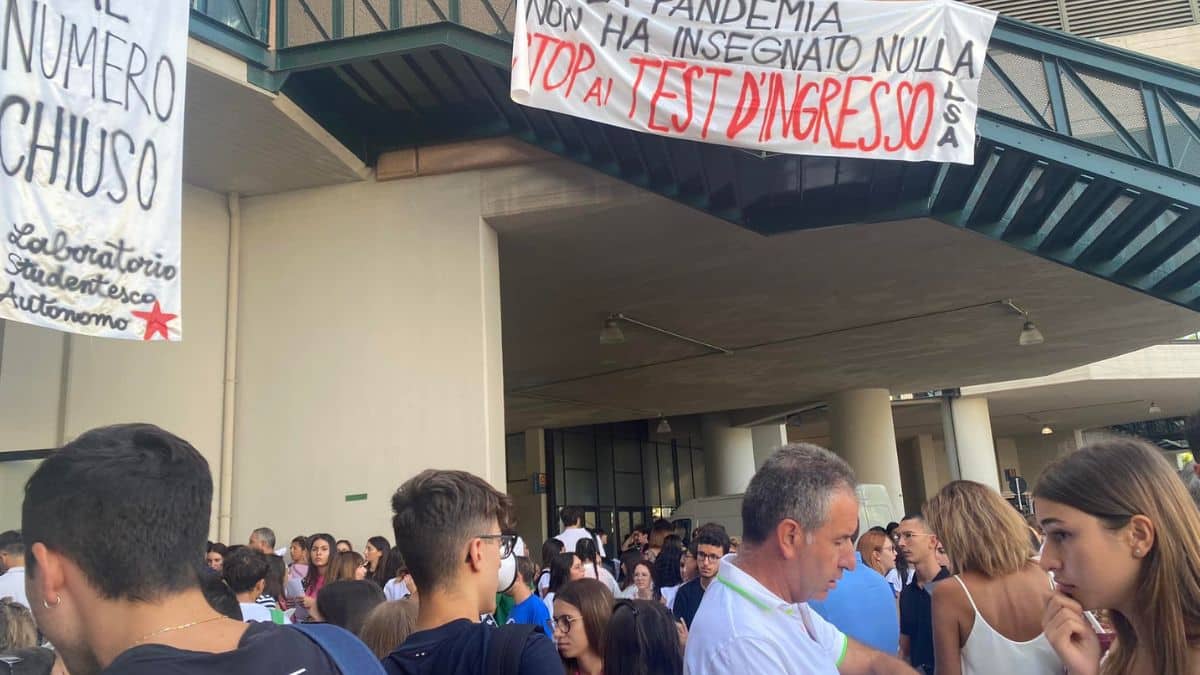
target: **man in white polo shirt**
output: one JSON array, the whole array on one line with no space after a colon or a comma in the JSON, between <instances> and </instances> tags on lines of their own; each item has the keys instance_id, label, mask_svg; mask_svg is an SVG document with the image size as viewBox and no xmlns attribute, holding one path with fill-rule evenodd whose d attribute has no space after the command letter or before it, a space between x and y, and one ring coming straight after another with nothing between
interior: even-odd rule
<instances>
[{"instance_id":1,"label":"man in white polo shirt","mask_svg":"<svg viewBox=\"0 0 1200 675\"><path fill-rule=\"evenodd\" d=\"M824 598L840 577L843 569L855 568L854 535L859 524L854 472L844 460L813 444L796 444L779 449L754 476L742 498L743 540L738 554L726 556L693 621L686 649L684 673L688 675L716 675L750 673L761 675L916 673L902 661L850 639L810 609L807 600Z\"/></svg>"}]
</instances>

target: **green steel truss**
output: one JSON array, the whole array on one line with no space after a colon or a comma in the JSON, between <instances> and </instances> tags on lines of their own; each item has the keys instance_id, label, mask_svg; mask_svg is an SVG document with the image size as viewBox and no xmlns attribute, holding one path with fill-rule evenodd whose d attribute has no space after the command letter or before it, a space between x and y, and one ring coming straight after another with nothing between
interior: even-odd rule
<instances>
[{"instance_id":1,"label":"green steel truss","mask_svg":"<svg viewBox=\"0 0 1200 675\"><path fill-rule=\"evenodd\" d=\"M505 0L277 0L277 48L270 63L248 58L252 81L286 93L365 161L372 162L383 151L423 144L508 135L763 234L857 222L878 222L910 217L930 217L998 239L1029 252L1196 310L1200 310L1200 72L1002 17L993 34L980 91L979 138L974 166L763 154L635 132L514 104L508 97L513 2Z\"/></svg>"}]
</instances>

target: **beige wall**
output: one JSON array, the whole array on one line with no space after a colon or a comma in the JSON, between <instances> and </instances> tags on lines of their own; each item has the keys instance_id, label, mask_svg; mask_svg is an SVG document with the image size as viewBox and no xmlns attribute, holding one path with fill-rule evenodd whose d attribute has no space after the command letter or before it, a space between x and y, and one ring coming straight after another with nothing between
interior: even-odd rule
<instances>
[{"instance_id":1,"label":"beige wall","mask_svg":"<svg viewBox=\"0 0 1200 675\"><path fill-rule=\"evenodd\" d=\"M35 460L23 460L10 462L0 462L0 531L20 528L23 493L25 483L41 461Z\"/></svg>"},{"instance_id":2,"label":"beige wall","mask_svg":"<svg viewBox=\"0 0 1200 675\"><path fill-rule=\"evenodd\" d=\"M205 455L215 475L219 471L228 237L228 220L224 196L185 185L183 196L183 299L184 341L175 343L110 340L72 335L11 322L6 325L3 363L0 372L0 450L54 447L93 427L121 422L142 421L155 423L190 441ZM64 402L62 373L64 340L69 343ZM7 513L10 492L5 484L3 507Z\"/></svg>"},{"instance_id":3,"label":"beige wall","mask_svg":"<svg viewBox=\"0 0 1200 675\"><path fill-rule=\"evenodd\" d=\"M1200 69L1200 25L1191 25L1183 27L1132 34L1106 38L1103 41L1115 46Z\"/></svg>"},{"instance_id":4,"label":"beige wall","mask_svg":"<svg viewBox=\"0 0 1200 675\"><path fill-rule=\"evenodd\" d=\"M322 530L350 539L360 548L368 535L383 534L391 540L390 497L400 482L429 467L470 470L505 488L498 256L496 234L480 217L479 174L467 173L383 183L371 182L243 199L238 383L232 539L244 537L256 526L271 525L281 540ZM367 493L366 501L345 502L344 495Z\"/></svg>"},{"instance_id":5,"label":"beige wall","mask_svg":"<svg viewBox=\"0 0 1200 675\"><path fill-rule=\"evenodd\" d=\"M1069 453L1077 449L1074 437L1070 430L1044 436L1039 434L1019 436L1012 439L1016 444L1022 475L1033 489L1036 484L1037 479L1048 464L1061 455Z\"/></svg>"}]
</instances>

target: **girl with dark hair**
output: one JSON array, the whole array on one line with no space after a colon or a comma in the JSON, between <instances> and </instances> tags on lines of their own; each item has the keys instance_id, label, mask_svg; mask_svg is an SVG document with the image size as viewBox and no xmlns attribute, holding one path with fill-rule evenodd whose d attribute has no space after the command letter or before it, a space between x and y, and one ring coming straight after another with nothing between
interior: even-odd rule
<instances>
[{"instance_id":1,"label":"girl with dark hair","mask_svg":"<svg viewBox=\"0 0 1200 675\"><path fill-rule=\"evenodd\" d=\"M562 541L556 538L549 538L543 543L540 560L542 565L536 584L536 589L538 594L543 597L549 591L550 577L550 566L554 557L564 552L564 545Z\"/></svg>"},{"instance_id":2,"label":"girl with dark hair","mask_svg":"<svg viewBox=\"0 0 1200 675\"><path fill-rule=\"evenodd\" d=\"M604 668L603 652L605 647L607 626L613 608L613 596L605 585L593 579L580 579L567 584L557 593L551 613L555 643L562 658L568 675L602 675Z\"/></svg>"},{"instance_id":3,"label":"girl with dark hair","mask_svg":"<svg viewBox=\"0 0 1200 675\"><path fill-rule=\"evenodd\" d=\"M635 599L661 601L662 597L660 590L654 576L654 565L643 559L636 562L632 574L632 583L620 593L619 597L625 599Z\"/></svg>"},{"instance_id":4,"label":"girl with dark hair","mask_svg":"<svg viewBox=\"0 0 1200 675\"><path fill-rule=\"evenodd\" d=\"M583 561L585 576L599 581L605 584L613 594L619 592L619 588L611 573L601 563L601 559L594 538L589 537L580 539L576 544L575 554Z\"/></svg>"},{"instance_id":5,"label":"girl with dark hair","mask_svg":"<svg viewBox=\"0 0 1200 675\"><path fill-rule=\"evenodd\" d=\"M213 542L208 545L206 553L206 563L208 568L220 575L222 571L224 557L228 554L228 547L219 542Z\"/></svg>"},{"instance_id":6,"label":"girl with dark hair","mask_svg":"<svg viewBox=\"0 0 1200 675\"><path fill-rule=\"evenodd\" d=\"M268 573L265 579L265 585L262 595L254 601L270 609L277 608L283 610L287 609L284 597L284 586L287 574L287 568L282 557L272 554L266 556L268 564Z\"/></svg>"},{"instance_id":7,"label":"girl with dark hair","mask_svg":"<svg viewBox=\"0 0 1200 675\"><path fill-rule=\"evenodd\" d=\"M405 599L415 596L416 588L403 557L398 548L393 546L389 558L389 566L392 570L392 576L384 586L384 592L387 600L392 601Z\"/></svg>"},{"instance_id":8,"label":"girl with dark hair","mask_svg":"<svg viewBox=\"0 0 1200 675\"><path fill-rule=\"evenodd\" d=\"M1035 485L1036 514L1046 536L1039 564L1054 575L1057 592L1051 597L1043 618L1044 633L1069 672L1111 675L1130 673L1159 673L1171 675L1197 672L1200 664L1200 513L1176 472L1157 448L1128 436L1097 441L1057 460L1045 469ZM1108 608L1117 638L1103 661L1100 641L1085 611Z\"/></svg>"},{"instance_id":9,"label":"girl with dark hair","mask_svg":"<svg viewBox=\"0 0 1200 675\"><path fill-rule=\"evenodd\" d=\"M308 541L309 569L303 581L304 596L300 600L301 606L310 614L316 607L316 596L326 583L327 571L337 544L331 534L323 533L318 533L311 536Z\"/></svg>"},{"instance_id":10,"label":"girl with dark hair","mask_svg":"<svg viewBox=\"0 0 1200 675\"><path fill-rule=\"evenodd\" d=\"M394 576L395 571L394 567L389 569L390 550L391 546L388 540L382 536L375 536L370 538L364 548L363 556L366 566L366 578L374 582L381 588Z\"/></svg>"},{"instance_id":11,"label":"girl with dark hair","mask_svg":"<svg viewBox=\"0 0 1200 675\"><path fill-rule=\"evenodd\" d=\"M603 665L606 675L680 675L683 667L683 649L680 642L678 627L671 612L661 603L643 600L618 600L615 605L607 627L605 645L603 651Z\"/></svg>"},{"instance_id":12,"label":"girl with dark hair","mask_svg":"<svg viewBox=\"0 0 1200 675\"><path fill-rule=\"evenodd\" d=\"M634 566L639 562L644 559L640 549L634 548L626 551L621 555L620 562L620 591L625 591L633 582L632 576Z\"/></svg>"},{"instance_id":13,"label":"girl with dark hair","mask_svg":"<svg viewBox=\"0 0 1200 675\"><path fill-rule=\"evenodd\" d=\"M575 553L562 553L557 555L551 560L550 569L550 580L547 594L542 598L548 610L553 614L554 600L556 593L569 582L585 578L584 566L582 561Z\"/></svg>"},{"instance_id":14,"label":"girl with dark hair","mask_svg":"<svg viewBox=\"0 0 1200 675\"><path fill-rule=\"evenodd\" d=\"M654 576L657 581L660 593L669 608L673 606L675 594L684 582L681 575L681 562L685 552L675 548L665 548L654 561Z\"/></svg>"},{"instance_id":15,"label":"girl with dark hair","mask_svg":"<svg viewBox=\"0 0 1200 675\"><path fill-rule=\"evenodd\" d=\"M318 596L319 611L327 623L337 625L357 635L360 631L367 616L375 607L385 601L382 590L373 583L365 580L349 581L332 581L324 587Z\"/></svg>"}]
</instances>

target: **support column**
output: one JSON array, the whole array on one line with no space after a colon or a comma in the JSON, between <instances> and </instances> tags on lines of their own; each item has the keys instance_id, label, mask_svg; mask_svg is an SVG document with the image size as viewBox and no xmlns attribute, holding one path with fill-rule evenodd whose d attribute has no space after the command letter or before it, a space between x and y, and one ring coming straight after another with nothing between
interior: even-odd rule
<instances>
[{"instance_id":1,"label":"support column","mask_svg":"<svg viewBox=\"0 0 1200 675\"><path fill-rule=\"evenodd\" d=\"M904 506L896 440L889 392L885 389L861 389L837 393L830 399L830 427L833 449L853 467L860 483L881 484L887 489L897 519L904 513Z\"/></svg>"},{"instance_id":2,"label":"support column","mask_svg":"<svg viewBox=\"0 0 1200 675\"><path fill-rule=\"evenodd\" d=\"M537 547L549 536L548 527L548 502L546 493L537 493L532 482L535 474L546 473L545 431L541 427L524 431L524 458L525 476L519 477L509 476L510 481L520 477L527 481L528 492L516 498L518 513L517 529L529 547ZM536 557L538 553L536 549L531 551L531 556Z\"/></svg>"},{"instance_id":3,"label":"support column","mask_svg":"<svg viewBox=\"0 0 1200 675\"><path fill-rule=\"evenodd\" d=\"M972 480L1000 490L1000 482L996 464L996 454L992 433L987 399L980 397L966 398L949 398L943 405L946 445L948 458L951 465L953 479Z\"/></svg>"},{"instance_id":4,"label":"support column","mask_svg":"<svg viewBox=\"0 0 1200 675\"><path fill-rule=\"evenodd\" d=\"M702 416L701 427L706 466L706 479L709 496L729 495L744 492L755 471L755 456L753 435L751 429L731 426L728 416L721 412Z\"/></svg>"},{"instance_id":5,"label":"support column","mask_svg":"<svg viewBox=\"0 0 1200 675\"><path fill-rule=\"evenodd\" d=\"M763 464L774 452L788 443L786 424L771 424L760 426L752 427L752 443L755 469L760 468Z\"/></svg>"}]
</instances>

